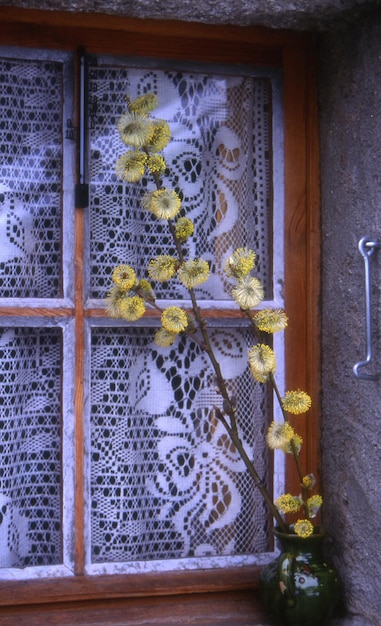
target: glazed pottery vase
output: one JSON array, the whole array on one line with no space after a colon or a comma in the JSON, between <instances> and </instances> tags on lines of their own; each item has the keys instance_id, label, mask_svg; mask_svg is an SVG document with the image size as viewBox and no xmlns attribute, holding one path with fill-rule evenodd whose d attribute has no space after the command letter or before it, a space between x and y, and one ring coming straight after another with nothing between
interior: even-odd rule
<instances>
[{"instance_id":1,"label":"glazed pottery vase","mask_svg":"<svg viewBox=\"0 0 381 626\"><path fill-rule=\"evenodd\" d=\"M323 555L323 543L325 535L318 530L308 538L301 538L296 535L283 533L276 530L274 532L280 544L281 552L279 556L262 570L260 582L261 596L274 626L323 626L327 623L341 595L341 585L337 572L325 562Z\"/></svg>"}]
</instances>

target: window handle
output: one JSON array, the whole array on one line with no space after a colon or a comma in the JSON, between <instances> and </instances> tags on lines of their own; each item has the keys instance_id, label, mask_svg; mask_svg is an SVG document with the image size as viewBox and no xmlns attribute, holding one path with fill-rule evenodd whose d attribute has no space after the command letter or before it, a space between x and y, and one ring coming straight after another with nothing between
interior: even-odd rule
<instances>
[{"instance_id":1,"label":"window handle","mask_svg":"<svg viewBox=\"0 0 381 626\"><path fill-rule=\"evenodd\" d=\"M365 276L365 313L366 335L366 359L355 364L353 371L356 377L363 380L376 380L379 378L379 374L373 374L361 372L359 370L366 366L371 365L373 359L372 340L373 333L372 324L372 308L371 285L371 257L378 248L381 248L381 242L367 236L363 236L359 241L358 248L364 260Z\"/></svg>"},{"instance_id":2,"label":"window handle","mask_svg":"<svg viewBox=\"0 0 381 626\"><path fill-rule=\"evenodd\" d=\"M85 52L82 48L78 50L79 64L79 129L78 172L78 180L75 191L75 203L77 208L87 208L89 201L89 189L86 180L87 137L87 61Z\"/></svg>"}]
</instances>

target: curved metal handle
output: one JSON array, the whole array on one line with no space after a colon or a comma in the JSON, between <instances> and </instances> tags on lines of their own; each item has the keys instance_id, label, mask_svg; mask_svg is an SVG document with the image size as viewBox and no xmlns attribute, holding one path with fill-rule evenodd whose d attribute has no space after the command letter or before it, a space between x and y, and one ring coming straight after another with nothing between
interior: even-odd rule
<instances>
[{"instance_id":1,"label":"curved metal handle","mask_svg":"<svg viewBox=\"0 0 381 626\"><path fill-rule=\"evenodd\" d=\"M371 295L371 283L370 260L371 257L376 250L381 247L381 242L375 240L367 236L365 236L359 241L358 248L364 259L365 275L365 299L366 343L366 359L355 364L353 371L357 378L365 380L377 380L379 376L378 374L371 374L360 372L359 370L364 367L371 364L373 358L372 345L372 323L371 312L372 308Z\"/></svg>"}]
</instances>

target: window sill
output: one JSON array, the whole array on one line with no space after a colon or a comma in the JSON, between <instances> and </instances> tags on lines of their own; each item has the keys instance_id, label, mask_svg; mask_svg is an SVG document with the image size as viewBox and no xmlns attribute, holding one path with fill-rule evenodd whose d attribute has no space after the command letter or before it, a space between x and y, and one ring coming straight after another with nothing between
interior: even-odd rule
<instances>
[{"instance_id":1,"label":"window sill","mask_svg":"<svg viewBox=\"0 0 381 626\"><path fill-rule=\"evenodd\" d=\"M84 602L75 603L71 602L54 605L25 606L16 608L10 607L2 610L1 626L40 626L48 624L63 626L138 626L189 626L193 625L206 626L265 626L269 623L258 598L257 591L243 591L179 595ZM61 584L57 580L56 585Z\"/></svg>"},{"instance_id":2,"label":"window sill","mask_svg":"<svg viewBox=\"0 0 381 626\"><path fill-rule=\"evenodd\" d=\"M212 594L248 591L257 589L261 566L256 566L248 567L186 571L104 576L76 576L46 579L12 580L0 581L0 606L4 607L20 606L44 604L56 602L60 604L97 601L101 599L114 600L122 600L146 597L155 598L174 596L191 596L195 594Z\"/></svg>"}]
</instances>

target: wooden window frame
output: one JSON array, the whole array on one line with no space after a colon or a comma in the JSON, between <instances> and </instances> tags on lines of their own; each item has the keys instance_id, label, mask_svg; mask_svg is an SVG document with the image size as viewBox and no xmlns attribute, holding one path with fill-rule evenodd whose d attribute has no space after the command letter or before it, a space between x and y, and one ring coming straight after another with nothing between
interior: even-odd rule
<instances>
[{"instance_id":1,"label":"wooden window frame","mask_svg":"<svg viewBox=\"0 0 381 626\"><path fill-rule=\"evenodd\" d=\"M217 26L181 22L140 20L104 15L50 11L28 10L0 7L0 44L74 51L83 45L89 53L117 53L125 55L182 59L215 63L236 63L283 69L284 103L285 225L285 305L290 322L285 335L286 387L307 389L313 399L313 409L305 423L298 421L297 428L304 440L303 461L305 468L319 477L320 318L319 313L320 271L319 265L320 243L318 141L315 54L315 42L311 35L253 27ZM12 581L0 581L0 606L36 605L42 603L70 603L105 598L114 600L178 595L221 592L238 593L257 588L260 566L213 571L179 572L102 576L75 576L67 578ZM84 234L83 215L76 211L75 276L76 297L74 305L78 339L83 335L82 272L80 252ZM82 376L83 362L78 359L76 377L76 444L78 453L83 445L82 422L79 418L83 400ZM36 315L36 310L0 307L0 316ZM287 489L297 489L297 479L291 468L286 468ZM80 521L76 537L78 555L82 544L83 526ZM80 480L77 487L76 507L80 508L83 501ZM83 563L78 558L78 575L83 573ZM104 313L93 309L88 315L98 316ZM77 510L77 520L81 520L81 511ZM67 309L54 313L66 315ZM79 464L83 455L77 454Z\"/></svg>"}]
</instances>

